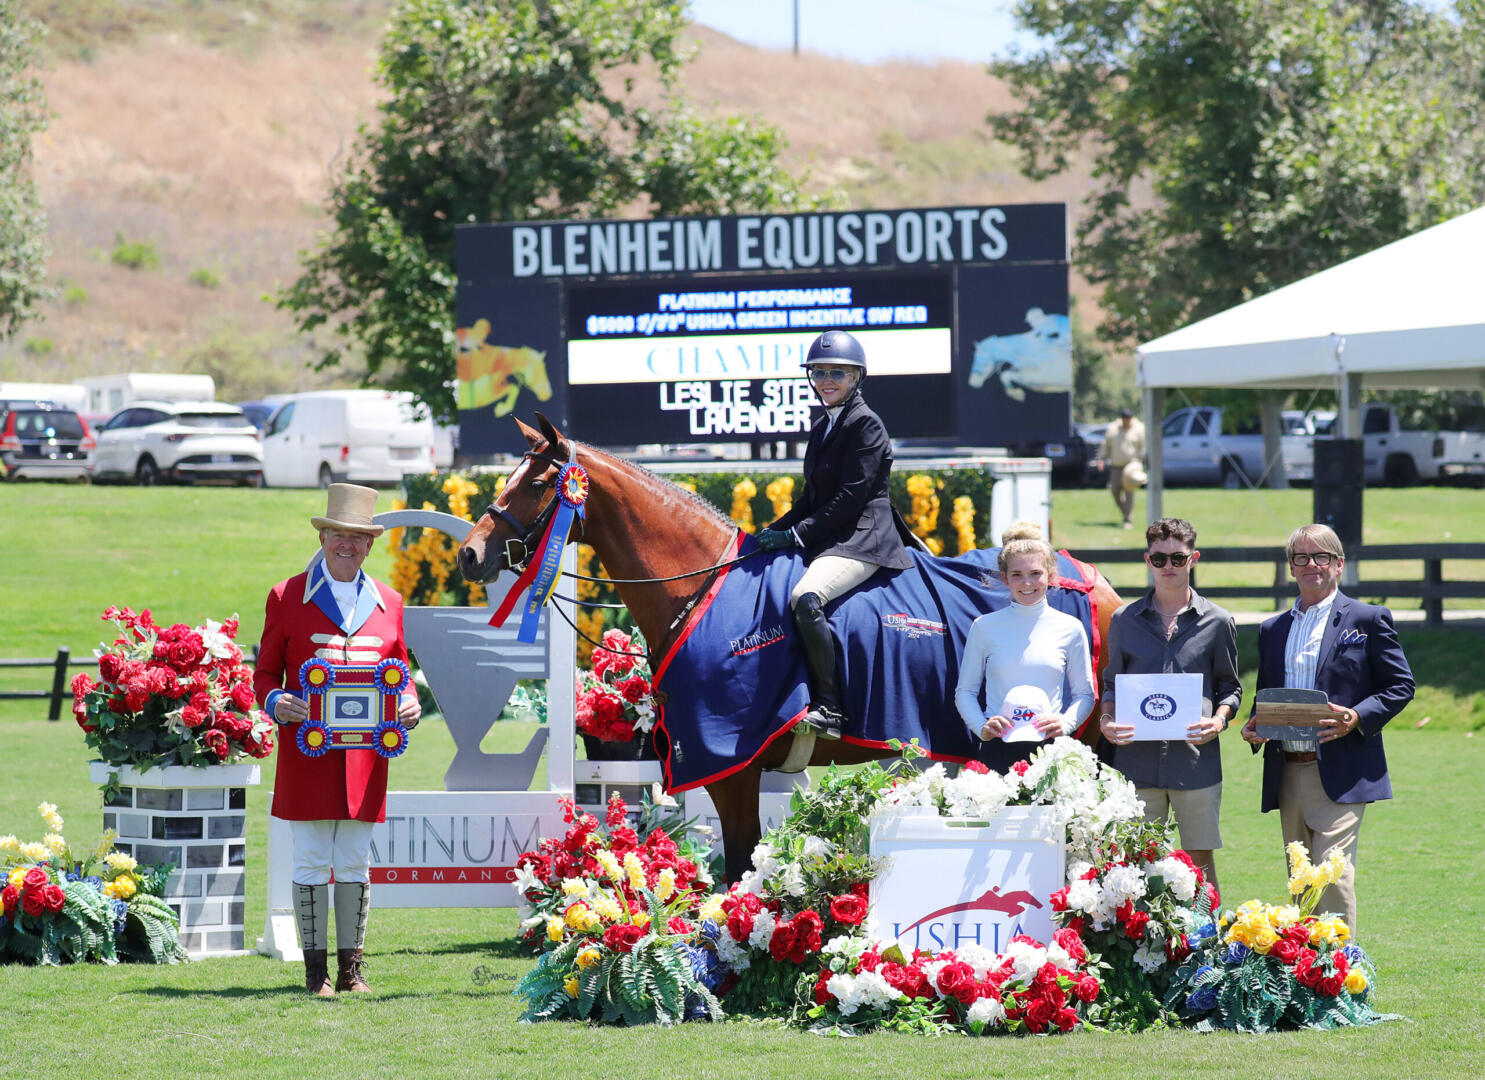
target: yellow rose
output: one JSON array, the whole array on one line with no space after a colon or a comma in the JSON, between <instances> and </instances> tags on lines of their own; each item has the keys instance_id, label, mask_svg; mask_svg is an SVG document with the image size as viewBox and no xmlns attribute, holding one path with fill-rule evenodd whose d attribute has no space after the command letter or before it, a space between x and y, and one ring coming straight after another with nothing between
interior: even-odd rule
<instances>
[{"instance_id":1,"label":"yellow rose","mask_svg":"<svg viewBox=\"0 0 1485 1080\"><path fill-rule=\"evenodd\" d=\"M1267 954L1280 937L1271 927L1259 927L1254 930L1250 946L1253 950L1262 954Z\"/></svg>"},{"instance_id":2,"label":"yellow rose","mask_svg":"<svg viewBox=\"0 0 1485 1080\"><path fill-rule=\"evenodd\" d=\"M1368 987L1368 982L1364 973L1358 969L1352 968L1348 972L1344 982L1344 987L1346 991L1354 995L1361 994Z\"/></svg>"},{"instance_id":3,"label":"yellow rose","mask_svg":"<svg viewBox=\"0 0 1485 1080\"><path fill-rule=\"evenodd\" d=\"M586 970L597 964L601 957L601 951L597 948L591 946L580 951L576 959L579 969Z\"/></svg>"},{"instance_id":4,"label":"yellow rose","mask_svg":"<svg viewBox=\"0 0 1485 1080\"><path fill-rule=\"evenodd\" d=\"M580 991L579 980L576 975L568 977L564 982L564 988L570 997L575 998L579 997Z\"/></svg>"},{"instance_id":5,"label":"yellow rose","mask_svg":"<svg viewBox=\"0 0 1485 1080\"><path fill-rule=\"evenodd\" d=\"M579 901L571 905L566 911L564 920L567 926L575 930L582 931L588 929L588 924L593 918L592 911L586 903Z\"/></svg>"},{"instance_id":6,"label":"yellow rose","mask_svg":"<svg viewBox=\"0 0 1485 1080\"><path fill-rule=\"evenodd\" d=\"M22 885L26 869L23 867L15 867L9 872L7 883L19 889Z\"/></svg>"},{"instance_id":7,"label":"yellow rose","mask_svg":"<svg viewBox=\"0 0 1485 1080\"><path fill-rule=\"evenodd\" d=\"M700 918L705 921L710 921L720 926L725 922L725 913L720 896L714 894L703 904L699 912Z\"/></svg>"},{"instance_id":8,"label":"yellow rose","mask_svg":"<svg viewBox=\"0 0 1485 1080\"><path fill-rule=\"evenodd\" d=\"M560 943L563 940L565 931L565 923L561 918L549 918L547 922L546 933L549 940Z\"/></svg>"}]
</instances>

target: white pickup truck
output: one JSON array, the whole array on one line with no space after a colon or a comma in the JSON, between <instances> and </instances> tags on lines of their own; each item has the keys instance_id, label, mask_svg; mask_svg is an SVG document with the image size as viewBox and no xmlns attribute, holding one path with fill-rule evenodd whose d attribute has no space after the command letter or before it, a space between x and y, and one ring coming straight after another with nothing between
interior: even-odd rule
<instances>
[{"instance_id":1,"label":"white pickup truck","mask_svg":"<svg viewBox=\"0 0 1485 1080\"><path fill-rule=\"evenodd\" d=\"M1379 402L1362 405L1361 418L1365 483L1372 485L1383 484L1396 486L1463 480L1485 480L1485 432L1403 430L1393 407ZM1305 425L1312 437L1285 441L1285 466L1291 481L1312 482L1314 474L1313 438L1334 436L1335 412L1319 411L1307 415Z\"/></svg>"},{"instance_id":2,"label":"white pickup truck","mask_svg":"<svg viewBox=\"0 0 1485 1080\"><path fill-rule=\"evenodd\" d=\"M1222 407L1194 406L1175 410L1166 417L1162 426L1163 476L1167 484L1220 485L1231 489L1259 483L1264 474L1263 437L1256 418L1250 425L1240 426L1224 420ZM1281 438L1286 465L1290 455L1289 444L1305 433L1303 412L1286 409L1282 414L1285 429Z\"/></svg>"}]
</instances>

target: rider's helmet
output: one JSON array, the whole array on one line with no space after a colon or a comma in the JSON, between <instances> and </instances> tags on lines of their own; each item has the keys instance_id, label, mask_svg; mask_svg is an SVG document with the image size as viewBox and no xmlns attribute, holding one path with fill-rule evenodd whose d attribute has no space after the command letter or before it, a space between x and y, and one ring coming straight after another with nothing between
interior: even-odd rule
<instances>
[{"instance_id":1,"label":"rider's helmet","mask_svg":"<svg viewBox=\"0 0 1485 1080\"><path fill-rule=\"evenodd\" d=\"M810 346L803 363L807 370L812 364L833 364L859 367L861 376L866 374L867 367L865 353L860 343L850 333L839 330L828 330L817 337Z\"/></svg>"}]
</instances>

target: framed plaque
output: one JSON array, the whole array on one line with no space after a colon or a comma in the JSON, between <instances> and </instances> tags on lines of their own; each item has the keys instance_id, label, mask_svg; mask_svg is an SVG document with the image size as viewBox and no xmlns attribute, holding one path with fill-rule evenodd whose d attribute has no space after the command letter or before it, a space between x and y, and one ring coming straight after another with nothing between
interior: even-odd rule
<instances>
[{"instance_id":1,"label":"framed plaque","mask_svg":"<svg viewBox=\"0 0 1485 1080\"><path fill-rule=\"evenodd\" d=\"M410 669L400 660L389 658L374 664L337 664L315 657L301 665L300 682L308 703L309 716L300 726L297 738L299 749L308 757L318 757L331 750L370 749L387 758L399 756L407 747L408 732L398 719L399 696L411 683Z\"/></svg>"},{"instance_id":2,"label":"framed plaque","mask_svg":"<svg viewBox=\"0 0 1485 1080\"><path fill-rule=\"evenodd\" d=\"M1258 691L1255 698L1256 733L1262 738L1318 744L1318 737L1321 731L1320 721L1332 715L1327 696L1319 690L1271 688Z\"/></svg>"}]
</instances>

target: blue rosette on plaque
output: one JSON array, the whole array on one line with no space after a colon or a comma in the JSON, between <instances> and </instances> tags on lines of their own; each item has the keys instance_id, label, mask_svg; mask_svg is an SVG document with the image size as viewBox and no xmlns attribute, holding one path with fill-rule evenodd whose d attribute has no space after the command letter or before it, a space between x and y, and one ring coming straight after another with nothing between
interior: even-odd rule
<instances>
[{"instance_id":1,"label":"blue rosette on plaque","mask_svg":"<svg viewBox=\"0 0 1485 1080\"><path fill-rule=\"evenodd\" d=\"M320 758L331 749L332 738L330 730L324 720L310 717L300 724L296 739L299 751L309 758Z\"/></svg>"},{"instance_id":2,"label":"blue rosette on plaque","mask_svg":"<svg viewBox=\"0 0 1485 1080\"><path fill-rule=\"evenodd\" d=\"M323 658L315 657L304 662L299 671L299 682L306 693L313 695L322 695L335 685L335 670L333 665Z\"/></svg>"},{"instance_id":3,"label":"blue rosette on plaque","mask_svg":"<svg viewBox=\"0 0 1485 1080\"><path fill-rule=\"evenodd\" d=\"M410 685L412 676L409 666L398 658L388 658L381 661L376 665L374 677L376 687L383 693L401 693Z\"/></svg>"},{"instance_id":4,"label":"blue rosette on plaque","mask_svg":"<svg viewBox=\"0 0 1485 1080\"><path fill-rule=\"evenodd\" d=\"M398 719L381 720L375 731L373 748L378 755L388 759L398 757L408 748L408 730Z\"/></svg>"}]
</instances>

